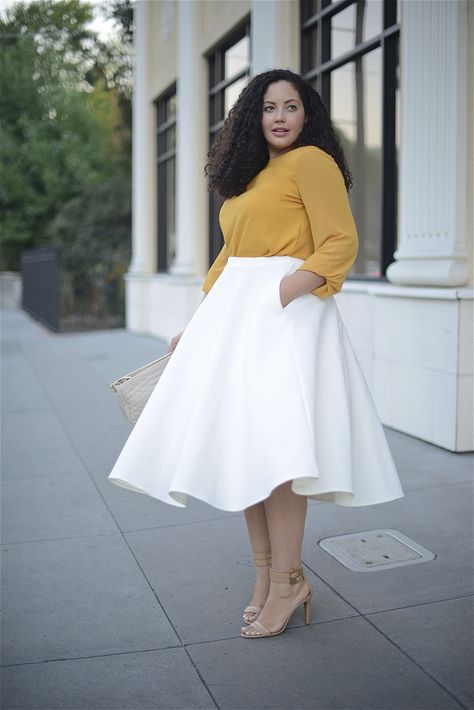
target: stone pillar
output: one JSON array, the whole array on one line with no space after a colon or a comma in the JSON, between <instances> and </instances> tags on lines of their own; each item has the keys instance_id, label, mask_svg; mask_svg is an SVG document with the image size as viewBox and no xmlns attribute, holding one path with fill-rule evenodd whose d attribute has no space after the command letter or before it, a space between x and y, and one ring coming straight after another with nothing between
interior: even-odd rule
<instances>
[{"instance_id":1,"label":"stone pillar","mask_svg":"<svg viewBox=\"0 0 474 710\"><path fill-rule=\"evenodd\" d=\"M294 0L279 0L275 1L251 0L251 51L252 63L251 72L252 76L270 69L279 68L287 68L299 73L299 3Z\"/></svg>"},{"instance_id":2,"label":"stone pillar","mask_svg":"<svg viewBox=\"0 0 474 710\"><path fill-rule=\"evenodd\" d=\"M177 225L176 244L176 255L169 272L173 274L193 275L204 272L206 268L200 247L203 237L207 242L208 224L208 198L204 168L207 158L207 133L208 121L207 100L208 92L207 85L206 60L201 55L199 41L201 4L194 0L181 0L177 4L178 19L177 26L177 154L176 177L176 221Z\"/></svg>"},{"instance_id":3,"label":"stone pillar","mask_svg":"<svg viewBox=\"0 0 474 710\"><path fill-rule=\"evenodd\" d=\"M154 106L150 99L149 93L150 81L151 32L152 24L150 19L151 7L149 0L138 0L134 5L134 55L133 129L132 144L132 259L127 273L131 275L148 274L156 272L157 249L156 218L156 160L155 121Z\"/></svg>"},{"instance_id":4,"label":"stone pillar","mask_svg":"<svg viewBox=\"0 0 474 710\"><path fill-rule=\"evenodd\" d=\"M401 132L400 194L400 223L398 248L394 255L396 260L387 268L387 277L392 283L405 285L460 286L469 281L467 244L469 167L468 160L468 17L466 0L438 0L434 2L413 0L402 3L401 32Z\"/></svg>"}]
</instances>

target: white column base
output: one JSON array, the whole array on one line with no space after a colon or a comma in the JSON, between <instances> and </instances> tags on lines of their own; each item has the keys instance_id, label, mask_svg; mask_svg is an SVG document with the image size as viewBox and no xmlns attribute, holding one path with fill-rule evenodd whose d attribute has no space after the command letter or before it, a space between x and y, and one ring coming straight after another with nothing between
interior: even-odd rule
<instances>
[{"instance_id":1,"label":"white column base","mask_svg":"<svg viewBox=\"0 0 474 710\"><path fill-rule=\"evenodd\" d=\"M414 288L358 282L347 280L340 294L334 297L372 394L381 420L384 425L454 452L474 451L473 400L473 315L474 295L472 289Z\"/></svg>"},{"instance_id":2,"label":"white column base","mask_svg":"<svg viewBox=\"0 0 474 710\"><path fill-rule=\"evenodd\" d=\"M387 277L391 283L402 285L439 286L444 287L464 286L469 280L469 268L466 261L449 258L405 258L401 257L400 260L389 265L386 272Z\"/></svg>"},{"instance_id":3,"label":"white column base","mask_svg":"<svg viewBox=\"0 0 474 710\"><path fill-rule=\"evenodd\" d=\"M173 336L183 331L195 311L202 301L201 277L191 276L176 276L166 273L139 276L130 273L126 277L126 329L132 333L152 335L170 341Z\"/></svg>"},{"instance_id":4,"label":"white column base","mask_svg":"<svg viewBox=\"0 0 474 710\"><path fill-rule=\"evenodd\" d=\"M183 257L181 259L178 254L177 260L176 258L169 268L168 273L175 275L196 275L196 267L195 260Z\"/></svg>"}]
</instances>

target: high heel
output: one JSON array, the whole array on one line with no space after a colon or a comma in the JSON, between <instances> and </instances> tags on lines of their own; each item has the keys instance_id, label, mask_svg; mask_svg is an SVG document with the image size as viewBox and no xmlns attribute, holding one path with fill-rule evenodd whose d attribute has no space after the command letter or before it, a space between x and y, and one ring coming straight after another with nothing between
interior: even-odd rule
<instances>
[{"instance_id":1,"label":"high heel","mask_svg":"<svg viewBox=\"0 0 474 710\"><path fill-rule=\"evenodd\" d=\"M270 577L271 581L279 583L286 583L292 585L304 581L308 587L309 591L306 597L297 604L291 612L281 627L275 631L270 631L262 624L257 620L250 623L247 629L253 629L252 633L244 633L242 630L240 635L245 638L259 638L273 636L281 634L285 629L291 617L299 606L304 605L304 620L305 624L311 624L312 610L311 601L312 603L313 590L305 578L302 565L288 573L279 573L270 568Z\"/></svg>"},{"instance_id":2,"label":"high heel","mask_svg":"<svg viewBox=\"0 0 474 710\"><path fill-rule=\"evenodd\" d=\"M262 609L262 607L257 605L250 605L245 608L243 614L243 619L244 623L249 624L256 620ZM254 562L256 567L267 566L271 564L271 551L266 552L258 552L254 553ZM248 618L250 616L253 618Z\"/></svg>"}]
</instances>

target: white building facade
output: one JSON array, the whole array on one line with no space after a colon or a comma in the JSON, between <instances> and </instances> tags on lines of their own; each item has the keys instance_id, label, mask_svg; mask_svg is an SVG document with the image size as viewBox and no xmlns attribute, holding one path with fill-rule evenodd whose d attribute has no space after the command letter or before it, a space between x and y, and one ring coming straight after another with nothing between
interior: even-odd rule
<instances>
[{"instance_id":1,"label":"white building facade","mask_svg":"<svg viewBox=\"0 0 474 710\"><path fill-rule=\"evenodd\" d=\"M473 451L473 167L474 3L463 0L217 0L136 0L135 5L135 88L133 108L133 217L132 258L126 277L126 324L131 332L157 335L169 340L183 330L202 298L201 284L223 242L216 214L223 200L207 191L204 169L210 145L237 96L252 76L271 68L288 68L304 76L319 92L340 135L355 185L349 194L361 243L355 266L335 298L384 424L452 451Z\"/></svg>"}]
</instances>

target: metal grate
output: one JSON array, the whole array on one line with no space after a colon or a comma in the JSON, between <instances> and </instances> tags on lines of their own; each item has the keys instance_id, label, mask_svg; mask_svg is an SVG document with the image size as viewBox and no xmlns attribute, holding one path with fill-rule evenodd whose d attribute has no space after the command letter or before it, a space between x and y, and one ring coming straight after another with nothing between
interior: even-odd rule
<instances>
[{"instance_id":1,"label":"metal grate","mask_svg":"<svg viewBox=\"0 0 474 710\"><path fill-rule=\"evenodd\" d=\"M320 547L330 554L348 568L354 571L375 571L433 560L436 556L433 552L412 540L397 530L389 529L378 529L326 538L319 541Z\"/></svg>"}]
</instances>

